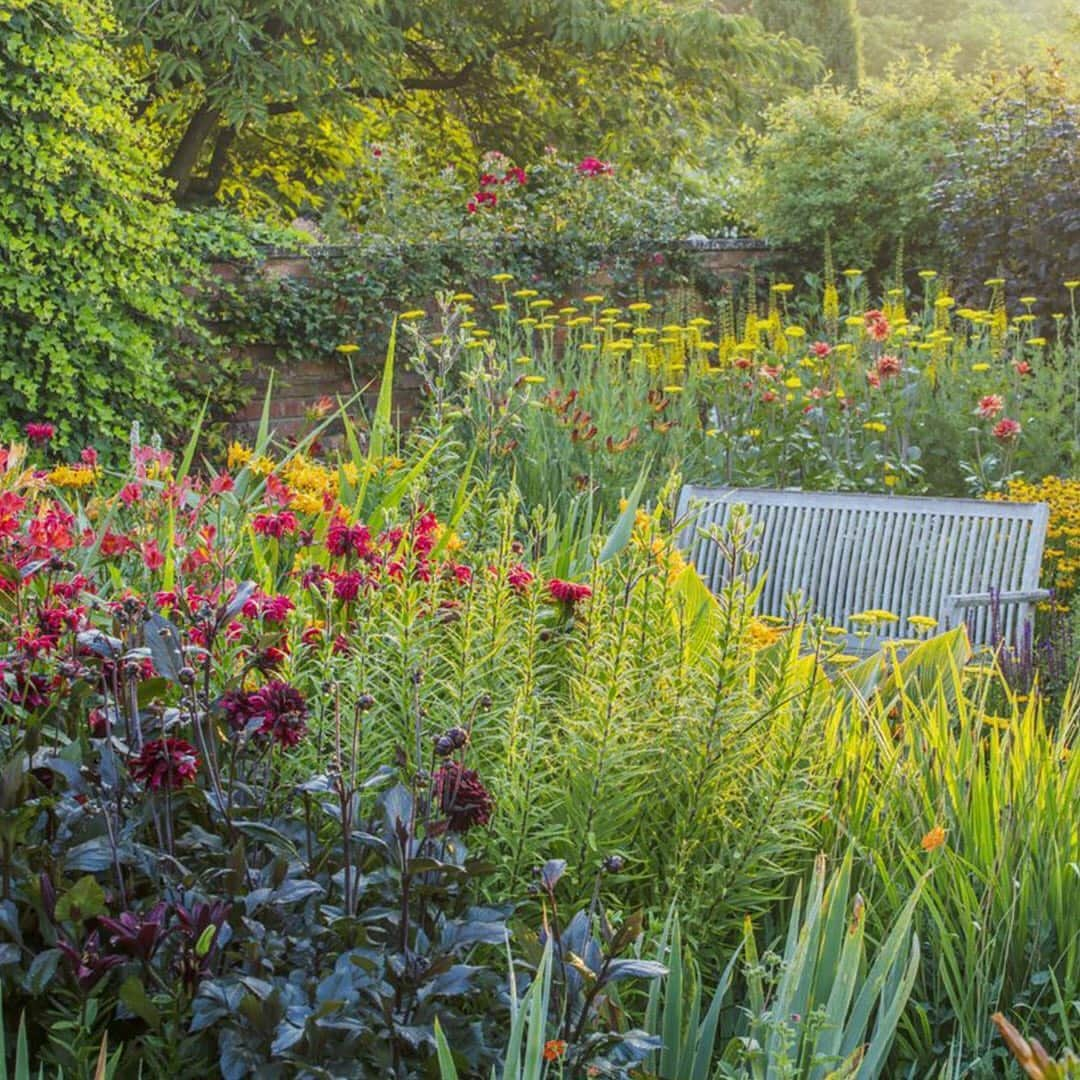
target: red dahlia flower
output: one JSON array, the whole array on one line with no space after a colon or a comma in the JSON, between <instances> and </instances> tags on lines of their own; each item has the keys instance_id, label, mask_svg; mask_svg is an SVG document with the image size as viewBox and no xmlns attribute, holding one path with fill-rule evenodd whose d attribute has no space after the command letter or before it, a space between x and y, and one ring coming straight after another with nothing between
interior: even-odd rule
<instances>
[{"instance_id":1,"label":"red dahlia flower","mask_svg":"<svg viewBox=\"0 0 1080 1080\"><path fill-rule=\"evenodd\" d=\"M262 721L258 733L272 736L281 746L291 747L297 745L306 732L308 710L305 699L298 690L282 680L273 680L249 696L248 706L252 718L258 718Z\"/></svg>"},{"instance_id":2,"label":"red dahlia flower","mask_svg":"<svg viewBox=\"0 0 1080 1080\"><path fill-rule=\"evenodd\" d=\"M474 826L484 826L489 823L493 805L493 798L480 781L477 772L465 768L457 762L449 761L439 767L433 777L434 791L442 812L448 819L447 826L450 831L465 833Z\"/></svg>"},{"instance_id":3,"label":"red dahlia flower","mask_svg":"<svg viewBox=\"0 0 1080 1080\"><path fill-rule=\"evenodd\" d=\"M1004 406L1003 398L999 395L991 394L980 398L977 410L977 414L984 419L991 419L997 416L1002 410Z\"/></svg>"},{"instance_id":4,"label":"red dahlia flower","mask_svg":"<svg viewBox=\"0 0 1080 1080\"><path fill-rule=\"evenodd\" d=\"M129 767L133 779L144 784L147 789L156 791L164 787L179 789L187 782L194 780L199 763L199 758L194 747L184 740L172 738L149 740L140 753L130 760Z\"/></svg>"},{"instance_id":5,"label":"red dahlia flower","mask_svg":"<svg viewBox=\"0 0 1080 1080\"><path fill-rule=\"evenodd\" d=\"M1003 418L994 427L992 433L995 438L1003 443L1008 443L1016 440L1019 436L1022 430L1021 425L1018 421L1008 418Z\"/></svg>"}]
</instances>

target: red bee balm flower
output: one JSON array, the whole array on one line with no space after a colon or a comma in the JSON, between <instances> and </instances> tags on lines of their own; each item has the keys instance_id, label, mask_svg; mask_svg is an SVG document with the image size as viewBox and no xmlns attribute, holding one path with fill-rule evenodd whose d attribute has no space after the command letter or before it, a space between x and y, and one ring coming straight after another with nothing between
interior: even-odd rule
<instances>
[{"instance_id":1,"label":"red bee balm flower","mask_svg":"<svg viewBox=\"0 0 1080 1080\"><path fill-rule=\"evenodd\" d=\"M572 605L581 600L591 597L592 591L588 585L570 582L559 579L551 579L548 583L548 591L555 600Z\"/></svg>"},{"instance_id":2,"label":"red bee balm flower","mask_svg":"<svg viewBox=\"0 0 1080 1080\"><path fill-rule=\"evenodd\" d=\"M995 438L1004 443L1012 442L1018 438L1021 432L1021 425L1018 421L1008 418L1003 418L994 427L992 433Z\"/></svg>"},{"instance_id":3,"label":"red bee balm flower","mask_svg":"<svg viewBox=\"0 0 1080 1080\"><path fill-rule=\"evenodd\" d=\"M140 753L130 760L129 769L133 779L144 784L147 789L155 791L164 787L178 789L186 783L195 779L199 761L195 748L185 740L170 738L147 741Z\"/></svg>"},{"instance_id":4,"label":"red bee balm flower","mask_svg":"<svg viewBox=\"0 0 1080 1080\"><path fill-rule=\"evenodd\" d=\"M533 574L525 567L521 564L516 564L507 570L507 582L514 591L518 593L522 593L526 591L533 580Z\"/></svg>"},{"instance_id":5,"label":"red bee balm flower","mask_svg":"<svg viewBox=\"0 0 1080 1080\"><path fill-rule=\"evenodd\" d=\"M29 422L24 427L24 431L28 439L35 443L43 444L49 441L54 437L56 429L53 424L45 422Z\"/></svg>"},{"instance_id":6,"label":"red bee balm flower","mask_svg":"<svg viewBox=\"0 0 1080 1080\"><path fill-rule=\"evenodd\" d=\"M434 794L439 803L442 813L447 816L449 830L464 833L474 826L485 826L489 823L493 805L493 798L480 781L477 772L465 768L457 762L451 760L439 767L433 778Z\"/></svg>"}]
</instances>

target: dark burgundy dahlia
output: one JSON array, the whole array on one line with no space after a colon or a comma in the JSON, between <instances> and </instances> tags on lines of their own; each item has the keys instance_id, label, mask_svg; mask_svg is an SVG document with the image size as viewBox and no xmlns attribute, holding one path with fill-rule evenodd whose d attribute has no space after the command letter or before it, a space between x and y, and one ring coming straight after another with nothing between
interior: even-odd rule
<instances>
[{"instance_id":1,"label":"dark burgundy dahlia","mask_svg":"<svg viewBox=\"0 0 1080 1080\"><path fill-rule=\"evenodd\" d=\"M434 793L442 812L446 816L449 830L463 833L475 826L484 826L489 823L494 803L493 797L482 784L476 771L464 768L459 762L449 761L439 767L434 774Z\"/></svg>"}]
</instances>

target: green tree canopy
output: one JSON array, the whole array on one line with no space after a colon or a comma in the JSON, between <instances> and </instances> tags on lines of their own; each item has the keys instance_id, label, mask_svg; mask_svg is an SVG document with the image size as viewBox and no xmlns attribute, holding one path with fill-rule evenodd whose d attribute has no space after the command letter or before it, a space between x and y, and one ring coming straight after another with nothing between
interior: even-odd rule
<instances>
[{"instance_id":1,"label":"green tree canopy","mask_svg":"<svg viewBox=\"0 0 1080 1080\"><path fill-rule=\"evenodd\" d=\"M709 0L369 0L361 3L249 0L118 0L124 38L142 81L138 114L157 129L169 151L165 171L181 201L215 197L225 184L272 182L295 204L320 181L320 169L342 167L370 127L399 112L406 123L424 122L430 142L445 149L497 147L522 158L535 157L547 141L585 150L614 141L662 161L692 150L703 133L736 112L762 80L778 78L807 60L803 49L768 33L749 15L726 13Z\"/></svg>"},{"instance_id":2,"label":"green tree canopy","mask_svg":"<svg viewBox=\"0 0 1080 1080\"><path fill-rule=\"evenodd\" d=\"M752 0L750 9L770 31L780 32L815 48L820 54L825 72L831 73L836 83L850 87L857 86L862 76L862 35L855 0Z\"/></svg>"}]
</instances>

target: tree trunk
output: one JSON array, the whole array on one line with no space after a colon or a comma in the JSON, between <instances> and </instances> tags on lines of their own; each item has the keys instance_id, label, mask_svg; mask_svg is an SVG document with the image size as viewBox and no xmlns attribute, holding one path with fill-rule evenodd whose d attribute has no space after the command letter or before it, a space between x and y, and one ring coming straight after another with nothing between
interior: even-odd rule
<instances>
[{"instance_id":1,"label":"tree trunk","mask_svg":"<svg viewBox=\"0 0 1080 1080\"><path fill-rule=\"evenodd\" d=\"M174 197L175 201L182 201L190 186L193 172L206 141L217 126L220 116L220 111L204 104L198 108L192 116L184 133L165 171L165 176L175 182Z\"/></svg>"}]
</instances>

